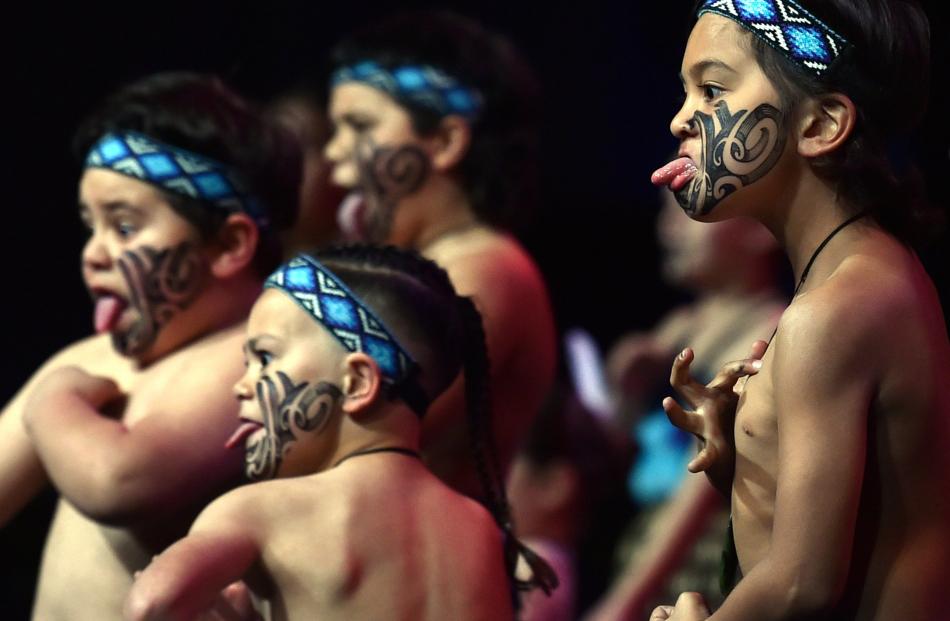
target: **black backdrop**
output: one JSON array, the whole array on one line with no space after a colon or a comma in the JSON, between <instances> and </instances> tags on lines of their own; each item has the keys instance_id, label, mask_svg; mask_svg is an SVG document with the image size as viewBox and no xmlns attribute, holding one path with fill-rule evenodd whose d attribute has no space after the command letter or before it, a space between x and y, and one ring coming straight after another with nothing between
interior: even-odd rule
<instances>
[{"instance_id":1,"label":"black backdrop","mask_svg":"<svg viewBox=\"0 0 950 621\"><path fill-rule=\"evenodd\" d=\"M0 44L3 66L4 219L0 271L3 277L2 332L6 334L0 400L6 401L48 355L90 331L92 312L79 277L78 258L82 237L74 205L78 168L68 149L72 130L104 94L133 79L158 70L183 69L217 72L250 96L266 99L317 65L329 46L349 29L397 6L372 0L360 3L298 2L257 3L167 0L161 3L60 7L34 5L6 14ZM659 281L653 228L657 195L647 178L675 146L667 128L681 92L677 74L688 26L686 2L517 2L443 3L513 37L532 62L545 85L542 201L534 224L521 235L538 260L551 289L559 329L587 325L604 347L623 330L647 327L680 297ZM0 618L25 619L51 498L47 496L0 534ZM915 144L934 199L945 202L943 175L948 165L947 23L935 21L933 89L930 114ZM940 289L945 308L950 297L947 234L922 256ZM429 6L433 3L403 2L400 7Z\"/></svg>"}]
</instances>

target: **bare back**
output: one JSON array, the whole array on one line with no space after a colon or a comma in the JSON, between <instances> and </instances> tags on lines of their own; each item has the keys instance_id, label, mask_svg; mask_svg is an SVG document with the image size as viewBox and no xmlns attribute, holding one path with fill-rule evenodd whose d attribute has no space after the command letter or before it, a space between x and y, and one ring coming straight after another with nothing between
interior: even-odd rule
<instances>
[{"instance_id":1,"label":"bare back","mask_svg":"<svg viewBox=\"0 0 950 621\"><path fill-rule=\"evenodd\" d=\"M103 488L101 492L75 499L87 512L80 511L64 489L45 545L33 616L44 621L84 619L121 619L122 603L132 582L132 574L146 566L154 554L185 533L192 520L206 503L240 480L242 457L238 450L224 451L224 443L237 424L237 405L230 393L231 384L242 373L240 352L243 325L210 335L169 355L143 370L137 370L129 360L115 353L107 335L92 337L69 347L48 365L47 371L63 364L77 365L90 374L112 378L128 396L119 418L128 430L121 446L114 447L114 462L99 469L82 465L88 456L75 456L79 475L92 480L76 482L83 489ZM90 445L90 455L111 448Z\"/></svg>"},{"instance_id":2,"label":"bare back","mask_svg":"<svg viewBox=\"0 0 950 621\"><path fill-rule=\"evenodd\" d=\"M267 581L248 580L252 587L272 599L274 621L319 619L472 620L500 620L512 618L510 594L505 575L500 532L487 512L477 503L450 490L413 458L400 455L363 455L326 472L304 477L271 481L242 488L217 501L208 511L223 516L223 520L240 519L241 529L250 530L261 551L260 568ZM196 529L215 529L218 517L196 523Z\"/></svg>"},{"instance_id":3,"label":"bare back","mask_svg":"<svg viewBox=\"0 0 950 621\"><path fill-rule=\"evenodd\" d=\"M423 254L446 270L459 295L472 297L483 318L491 366L492 406L495 442L502 467L505 472L553 382L556 360L555 327L545 285L532 259L514 239L485 227L476 228L446 236L427 248ZM459 491L477 497L482 491L469 460L460 460L458 456L470 454L467 424L462 417L465 411L463 383L460 379L434 403L423 427L423 450L428 465L435 474Z\"/></svg>"},{"instance_id":4,"label":"bare back","mask_svg":"<svg viewBox=\"0 0 950 621\"><path fill-rule=\"evenodd\" d=\"M875 230L853 242L850 253L815 277L816 283L795 300L784 315L758 375L750 377L740 400L735 427L736 465L732 496L735 535L741 566L748 579L760 566L776 573L800 571L813 579L802 586L827 594L836 605L835 619L884 620L894 619L950 620L945 586L950 582L950 506L946 492L950 487L950 348L935 290L915 256L887 235Z\"/></svg>"}]
</instances>

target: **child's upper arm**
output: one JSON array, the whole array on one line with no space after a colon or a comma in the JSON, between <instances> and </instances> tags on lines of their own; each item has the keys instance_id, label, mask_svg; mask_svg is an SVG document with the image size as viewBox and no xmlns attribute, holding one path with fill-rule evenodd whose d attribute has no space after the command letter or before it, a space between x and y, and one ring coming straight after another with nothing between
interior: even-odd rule
<instances>
[{"instance_id":1,"label":"child's upper arm","mask_svg":"<svg viewBox=\"0 0 950 621\"><path fill-rule=\"evenodd\" d=\"M775 506L770 556L775 568L793 578L802 592L815 595L818 606L828 605L839 596L847 575L865 468L869 411L878 377L881 340L876 312L858 312L854 309L868 308L862 294L837 288L804 303L785 317L776 340L772 376L778 428L778 457Z\"/></svg>"}]
</instances>

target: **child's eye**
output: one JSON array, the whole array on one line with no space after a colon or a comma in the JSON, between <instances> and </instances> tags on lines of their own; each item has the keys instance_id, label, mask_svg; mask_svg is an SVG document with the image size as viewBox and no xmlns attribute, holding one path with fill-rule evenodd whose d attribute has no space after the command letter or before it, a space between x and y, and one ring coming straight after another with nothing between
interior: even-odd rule
<instances>
[{"instance_id":1,"label":"child's eye","mask_svg":"<svg viewBox=\"0 0 950 621\"><path fill-rule=\"evenodd\" d=\"M702 86L705 101L713 101L717 99L721 96L724 91L722 88L710 84L706 84Z\"/></svg>"},{"instance_id":2,"label":"child's eye","mask_svg":"<svg viewBox=\"0 0 950 621\"><path fill-rule=\"evenodd\" d=\"M116 229L120 237L124 239L130 237L135 234L137 229L134 225L128 222L120 222L116 224Z\"/></svg>"},{"instance_id":3,"label":"child's eye","mask_svg":"<svg viewBox=\"0 0 950 621\"><path fill-rule=\"evenodd\" d=\"M257 356L261 364L262 368L266 368L273 359L273 355L271 353L264 351L257 351Z\"/></svg>"}]
</instances>

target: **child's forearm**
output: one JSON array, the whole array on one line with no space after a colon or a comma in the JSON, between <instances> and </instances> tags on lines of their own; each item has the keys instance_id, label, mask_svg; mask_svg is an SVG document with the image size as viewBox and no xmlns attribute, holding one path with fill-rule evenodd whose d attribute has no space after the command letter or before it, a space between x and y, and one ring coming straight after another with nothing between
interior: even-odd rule
<instances>
[{"instance_id":1,"label":"child's forearm","mask_svg":"<svg viewBox=\"0 0 950 621\"><path fill-rule=\"evenodd\" d=\"M114 511L113 501L123 487L123 452L121 443L129 431L122 422L104 417L83 399L70 391L44 399L41 407L34 407L25 420L27 433L50 478L61 493L81 511L97 517Z\"/></svg>"},{"instance_id":2,"label":"child's forearm","mask_svg":"<svg viewBox=\"0 0 950 621\"><path fill-rule=\"evenodd\" d=\"M789 621L806 618L810 618L831 612L838 596L833 585L827 584L822 587L812 584L806 588L802 586L803 580L786 571L782 571L768 558L761 562L743 578L715 613L710 617L708 621Z\"/></svg>"},{"instance_id":3,"label":"child's forearm","mask_svg":"<svg viewBox=\"0 0 950 621\"><path fill-rule=\"evenodd\" d=\"M125 604L125 618L130 621L190 620L214 606L222 590L242 577L258 557L257 546L245 537L199 533L190 535L176 543L158 557L137 577Z\"/></svg>"}]
</instances>

